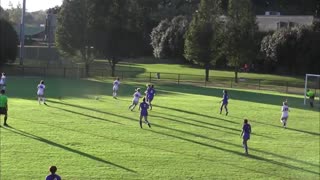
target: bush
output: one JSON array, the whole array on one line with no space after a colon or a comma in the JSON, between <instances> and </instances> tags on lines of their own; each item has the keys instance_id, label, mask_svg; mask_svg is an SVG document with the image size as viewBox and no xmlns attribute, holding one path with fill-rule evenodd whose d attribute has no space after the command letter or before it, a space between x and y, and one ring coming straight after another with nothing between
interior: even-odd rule
<instances>
[{"instance_id":1,"label":"bush","mask_svg":"<svg viewBox=\"0 0 320 180\"><path fill-rule=\"evenodd\" d=\"M1 38L0 45L0 65L10 62L14 62L17 56L17 53L18 37L16 33L16 32L12 26L9 22L5 20L0 18L0 40Z\"/></svg>"}]
</instances>

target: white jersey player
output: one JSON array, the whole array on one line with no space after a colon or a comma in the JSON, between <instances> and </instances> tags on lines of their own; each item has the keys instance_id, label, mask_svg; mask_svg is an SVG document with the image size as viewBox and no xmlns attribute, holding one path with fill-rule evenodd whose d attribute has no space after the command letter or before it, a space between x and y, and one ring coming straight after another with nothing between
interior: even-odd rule
<instances>
[{"instance_id":1,"label":"white jersey player","mask_svg":"<svg viewBox=\"0 0 320 180\"><path fill-rule=\"evenodd\" d=\"M6 77L4 71L1 75L0 84L1 91L2 89L5 90L6 86Z\"/></svg>"},{"instance_id":2,"label":"white jersey player","mask_svg":"<svg viewBox=\"0 0 320 180\"><path fill-rule=\"evenodd\" d=\"M289 115L289 111L290 111L286 100L284 103L283 101L283 105L281 109L282 113L281 118L280 120L283 125L284 128L286 128L287 122Z\"/></svg>"},{"instance_id":3,"label":"white jersey player","mask_svg":"<svg viewBox=\"0 0 320 180\"><path fill-rule=\"evenodd\" d=\"M117 94L119 87L120 83L119 78L115 78L117 79L113 82L113 98L117 99L115 98L117 98Z\"/></svg>"},{"instance_id":4,"label":"white jersey player","mask_svg":"<svg viewBox=\"0 0 320 180\"><path fill-rule=\"evenodd\" d=\"M45 97L44 95L45 91L45 87L44 82L45 81L41 80L37 87L38 91L37 89L38 101L40 105L42 101L43 103L43 104L47 105L45 101Z\"/></svg>"},{"instance_id":5,"label":"white jersey player","mask_svg":"<svg viewBox=\"0 0 320 180\"><path fill-rule=\"evenodd\" d=\"M133 110L139 102L139 100L142 96L140 92L140 88L138 88L134 91L137 91L133 94L133 98L132 103L129 107L129 108L132 112Z\"/></svg>"}]
</instances>

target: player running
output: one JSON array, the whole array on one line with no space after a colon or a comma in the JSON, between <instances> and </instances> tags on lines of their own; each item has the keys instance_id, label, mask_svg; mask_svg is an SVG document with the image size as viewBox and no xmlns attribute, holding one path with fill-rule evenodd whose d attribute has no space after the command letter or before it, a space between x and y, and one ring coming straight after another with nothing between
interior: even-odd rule
<instances>
[{"instance_id":1,"label":"player running","mask_svg":"<svg viewBox=\"0 0 320 180\"><path fill-rule=\"evenodd\" d=\"M240 136L243 138L243 146L245 150L245 154L249 155L248 154L248 147L247 142L250 138L251 130L251 125L249 124L247 119L244 119L244 122L241 134Z\"/></svg>"},{"instance_id":2,"label":"player running","mask_svg":"<svg viewBox=\"0 0 320 180\"><path fill-rule=\"evenodd\" d=\"M227 109L228 101L229 97L228 96L227 90L223 90L223 99L221 100L220 115L222 112L223 106L225 108L226 112L226 117L228 114L228 107Z\"/></svg>"},{"instance_id":3,"label":"player running","mask_svg":"<svg viewBox=\"0 0 320 180\"><path fill-rule=\"evenodd\" d=\"M155 88L154 90L154 85L151 85L149 89L148 87L147 94L147 102L148 102L150 106L150 110L152 110L152 104L151 104L153 100L154 96L156 92Z\"/></svg>"},{"instance_id":4,"label":"player running","mask_svg":"<svg viewBox=\"0 0 320 180\"><path fill-rule=\"evenodd\" d=\"M286 128L288 116L288 112L290 111L286 100L284 103L283 101L283 105L281 109L282 113L282 115L280 121L283 125L284 128Z\"/></svg>"},{"instance_id":5,"label":"player running","mask_svg":"<svg viewBox=\"0 0 320 180\"><path fill-rule=\"evenodd\" d=\"M113 98L117 99L117 93L119 88L120 82L118 76L115 81L113 83Z\"/></svg>"},{"instance_id":6,"label":"player running","mask_svg":"<svg viewBox=\"0 0 320 180\"><path fill-rule=\"evenodd\" d=\"M140 114L140 119L139 124L140 122L140 128L142 128L142 119L144 118L145 123L148 124L149 128L151 128L151 126L148 120L147 119L148 115L148 111L149 107L148 103L146 103L146 100L144 96L143 101L144 102L140 103L139 110L141 109Z\"/></svg>"},{"instance_id":7,"label":"player running","mask_svg":"<svg viewBox=\"0 0 320 180\"><path fill-rule=\"evenodd\" d=\"M38 101L40 105L42 101L43 103L43 104L47 105L45 101L45 95L44 97L45 87L44 82L45 81L41 80L37 87L38 91L37 89Z\"/></svg>"},{"instance_id":8,"label":"player running","mask_svg":"<svg viewBox=\"0 0 320 180\"><path fill-rule=\"evenodd\" d=\"M133 98L132 103L129 107L129 108L132 112L133 110L139 102L139 99L142 97L140 92L140 88L138 88L134 91L137 91L133 94Z\"/></svg>"}]
</instances>

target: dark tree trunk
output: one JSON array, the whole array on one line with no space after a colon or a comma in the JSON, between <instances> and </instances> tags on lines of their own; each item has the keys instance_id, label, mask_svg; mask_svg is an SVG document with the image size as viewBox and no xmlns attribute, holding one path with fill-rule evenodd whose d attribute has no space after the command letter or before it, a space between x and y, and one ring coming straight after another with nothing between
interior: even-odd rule
<instances>
[{"instance_id":1,"label":"dark tree trunk","mask_svg":"<svg viewBox=\"0 0 320 180\"><path fill-rule=\"evenodd\" d=\"M86 77L89 77L90 64L89 63L85 63L85 73Z\"/></svg>"},{"instance_id":2,"label":"dark tree trunk","mask_svg":"<svg viewBox=\"0 0 320 180\"><path fill-rule=\"evenodd\" d=\"M211 65L207 64L205 66L205 81L209 81L209 74L210 66Z\"/></svg>"},{"instance_id":3,"label":"dark tree trunk","mask_svg":"<svg viewBox=\"0 0 320 180\"><path fill-rule=\"evenodd\" d=\"M111 76L114 77L115 77L115 67L116 65L115 60L111 60Z\"/></svg>"},{"instance_id":4,"label":"dark tree trunk","mask_svg":"<svg viewBox=\"0 0 320 180\"><path fill-rule=\"evenodd\" d=\"M237 66L235 66L235 83L238 83L238 71L239 67Z\"/></svg>"}]
</instances>

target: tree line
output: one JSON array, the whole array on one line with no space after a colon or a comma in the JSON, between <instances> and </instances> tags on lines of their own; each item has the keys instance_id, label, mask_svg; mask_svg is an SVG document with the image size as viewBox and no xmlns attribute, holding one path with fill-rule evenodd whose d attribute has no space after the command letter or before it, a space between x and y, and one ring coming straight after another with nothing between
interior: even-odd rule
<instances>
[{"instance_id":1,"label":"tree line","mask_svg":"<svg viewBox=\"0 0 320 180\"><path fill-rule=\"evenodd\" d=\"M308 14L318 16L320 0L311 0L307 2L300 0L166 0L111 0L107 1L101 0L64 0L62 5L58 10L58 25L56 33L56 44L62 54L84 62L87 74L93 60L97 58L107 59L112 69L112 75L115 75L116 64L128 57L132 57L153 55L157 58L178 58L204 67L207 81L209 78L209 69L213 67L233 68L235 72L235 80L237 80L238 72L244 64L255 64L258 70L262 72L276 72L282 68L285 73L297 74L310 73L319 73L318 66L319 51L317 45L319 41L319 23L315 22L312 27L298 27L265 33L259 32L256 22L256 14L261 14L266 10L280 11L289 14Z\"/></svg>"}]
</instances>

